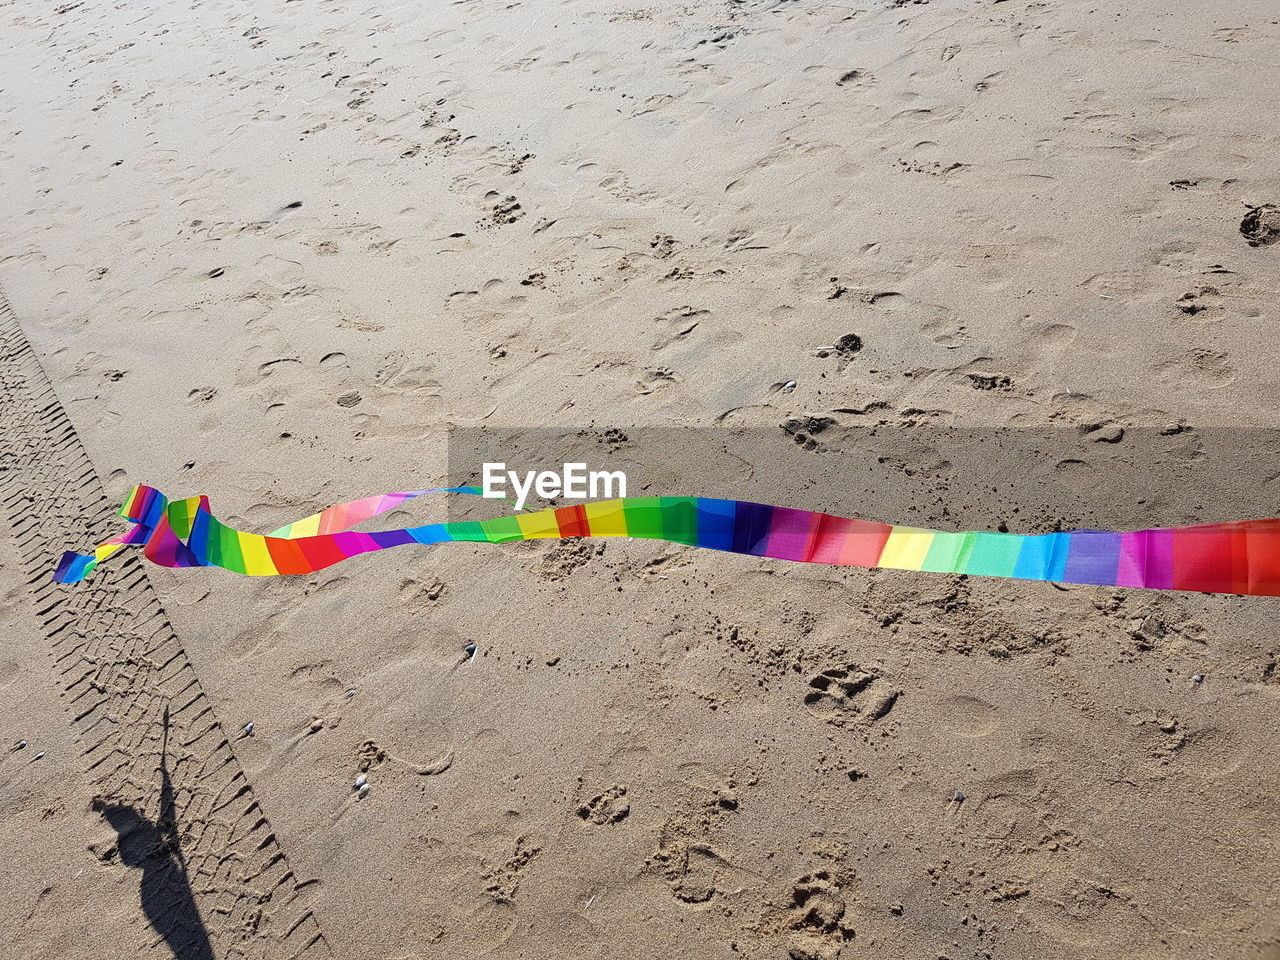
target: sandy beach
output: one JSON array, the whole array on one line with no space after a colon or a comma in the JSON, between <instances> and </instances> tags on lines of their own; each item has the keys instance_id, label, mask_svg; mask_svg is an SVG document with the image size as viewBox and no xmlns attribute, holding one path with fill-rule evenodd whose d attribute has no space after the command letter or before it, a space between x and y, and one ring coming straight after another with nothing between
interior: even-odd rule
<instances>
[{"instance_id":1,"label":"sandy beach","mask_svg":"<svg viewBox=\"0 0 1280 960\"><path fill-rule=\"evenodd\" d=\"M797 564L650 541L546 541L391 549L305 577L245 577L114 559L80 586L49 584L57 557L123 531L114 509L138 482L182 498L206 492L227 522L263 533L342 500L463 481L480 452L628 457L646 494L726 496L950 530L1130 529L1280 516L1280 86L1280 9L1268 0L1074 4L1059 0L738 0L677 4L563 1L164 3L0 1L0 610L0 958L255 958L645 960L1280 959L1280 655L1276 600ZM396 527L442 518L451 507L442 497L395 512Z\"/></svg>"}]
</instances>

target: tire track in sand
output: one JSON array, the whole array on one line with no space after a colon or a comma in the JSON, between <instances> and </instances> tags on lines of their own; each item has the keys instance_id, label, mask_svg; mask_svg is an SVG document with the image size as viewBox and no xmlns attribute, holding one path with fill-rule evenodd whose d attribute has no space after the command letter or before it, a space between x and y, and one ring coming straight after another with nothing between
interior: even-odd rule
<instances>
[{"instance_id":1,"label":"tire track in sand","mask_svg":"<svg viewBox=\"0 0 1280 960\"><path fill-rule=\"evenodd\" d=\"M154 952L165 955L167 943L188 935L175 925L203 926L215 956L245 960L332 957L330 949L300 891L305 885L295 876L138 558L125 556L95 572L92 582L71 588L51 582L52 569L65 546L100 542L120 529L96 471L6 299L0 290L0 513L8 520L42 631L49 641L55 674L83 749L83 759L97 805L131 807L153 823L172 818L191 891L144 888L144 909L157 931ZM165 788L161 754L166 710L169 726L165 758L171 790Z\"/></svg>"}]
</instances>

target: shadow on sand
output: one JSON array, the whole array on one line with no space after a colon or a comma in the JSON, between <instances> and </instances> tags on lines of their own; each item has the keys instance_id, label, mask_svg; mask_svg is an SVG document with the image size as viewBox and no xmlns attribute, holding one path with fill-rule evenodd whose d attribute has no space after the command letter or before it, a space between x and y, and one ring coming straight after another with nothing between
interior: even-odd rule
<instances>
[{"instance_id":1,"label":"shadow on sand","mask_svg":"<svg viewBox=\"0 0 1280 960\"><path fill-rule=\"evenodd\" d=\"M140 891L141 906L153 928L165 941L177 960L213 960L214 956L207 931L198 913L179 841L173 790L167 763L169 713L166 707L163 719L164 727L161 760L162 779L159 814L155 822L148 820L144 813L130 806L112 803L102 798L95 799L93 806L116 831L119 856L124 865L141 870Z\"/></svg>"}]
</instances>

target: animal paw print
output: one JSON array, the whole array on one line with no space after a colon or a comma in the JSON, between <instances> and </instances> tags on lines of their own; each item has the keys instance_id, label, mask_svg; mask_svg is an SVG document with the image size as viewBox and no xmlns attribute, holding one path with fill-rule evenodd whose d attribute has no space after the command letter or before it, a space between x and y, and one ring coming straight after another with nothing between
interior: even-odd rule
<instances>
[{"instance_id":1,"label":"animal paw print","mask_svg":"<svg viewBox=\"0 0 1280 960\"><path fill-rule=\"evenodd\" d=\"M1240 224L1240 231L1250 246L1256 247L1273 244L1280 240L1280 208L1272 204L1263 204L1250 209Z\"/></svg>"},{"instance_id":2,"label":"animal paw print","mask_svg":"<svg viewBox=\"0 0 1280 960\"><path fill-rule=\"evenodd\" d=\"M526 214L516 197L509 195L505 197L491 192L487 199L491 202L487 219L488 223L493 226L501 226L514 223Z\"/></svg>"},{"instance_id":3,"label":"animal paw print","mask_svg":"<svg viewBox=\"0 0 1280 960\"><path fill-rule=\"evenodd\" d=\"M793 886L792 899L785 926L792 934L788 955L793 960L837 960L844 944L854 936L854 930L846 918L847 907L840 881L827 870L818 870L800 878Z\"/></svg>"},{"instance_id":4,"label":"animal paw print","mask_svg":"<svg viewBox=\"0 0 1280 960\"><path fill-rule=\"evenodd\" d=\"M828 417L807 416L787 420L780 425L782 430L790 436L795 442L806 450L817 451L826 449L821 442L815 439L815 435L819 434L836 424L835 419Z\"/></svg>"},{"instance_id":5,"label":"animal paw print","mask_svg":"<svg viewBox=\"0 0 1280 960\"><path fill-rule=\"evenodd\" d=\"M541 576L548 581L559 581L569 576L591 560L604 554L606 544L589 542L585 539L561 544L551 549L543 558Z\"/></svg>"},{"instance_id":6,"label":"animal paw print","mask_svg":"<svg viewBox=\"0 0 1280 960\"><path fill-rule=\"evenodd\" d=\"M863 348L863 340L857 333L849 333L841 336L833 346L819 348L817 352L818 357L825 358L833 354L842 360L848 361Z\"/></svg>"},{"instance_id":7,"label":"animal paw print","mask_svg":"<svg viewBox=\"0 0 1280 960\"><path fill-rule=\"evenodd\" d=\"M1206 311L1215 306L1220 298L1220 292L1216 287L1209 285L1198 285L1195 289L1184 294L1175 303L1179 311L1189 316L1193 316Z\"/></svg>"},{"instance_id":8,"label":"animal paw print","mask_svg":"<svg viewBox=\"0 0 1280 960\"><path fill-rule=\"evenodd\" d=\"M523 873L541 852L541 847L533 842L527 837L519 837L516 842L514 853L502 865L492 865L485 871L486 891L496 903L511 903L523 878Z\"/></svg>"},{"instance_id":9,"label":"animal paw print","mask_svg":"<svg viewBox=\"0 0 1280 960\"><path fill-rule=\"evenodd\" d=\"M902 691L888 685L878 674L852 665L830 668L814 676L809 682L809 691L804 698L805 705L817 716L836 725L868 725L881 721L894 707Z\"/></svg>"},{"instance_id":10,"label":"animal paw print","mask_svg":"<svg viewBox=\"0 0 1280 960\"><path fill-rule=\"evenodd\" d=\"M650 246L654 256L659 259L666 259L671 257L674 253L676 245L676 241L670 235L662 234L657 234L650 242Z\"/></svg>"},{"instance_id":11,"label":"animal paw print","mask_svg":"<svg viewBox=\"0 0 1280 960\"><path fill-rule=\"evenodd\" d=\"M1013 383L1010 377L998 374L985 374L971 373L967 375L974 389L984 391L991 391L995 390L1006 391L1012 389Z\"/></svg>"},{"instance_id":12,"label":"animal paw print","mask_svg":"<svg viewBox=\"0 0 1280 960\"><path fill-rule=\"evenodd\" d=\"M626 800L626 787L615 785L602 792L577 808L576 813L579 818L595 825L603 825L621 822L630 814L629 804Z\"/></svg>"}]
</instances>

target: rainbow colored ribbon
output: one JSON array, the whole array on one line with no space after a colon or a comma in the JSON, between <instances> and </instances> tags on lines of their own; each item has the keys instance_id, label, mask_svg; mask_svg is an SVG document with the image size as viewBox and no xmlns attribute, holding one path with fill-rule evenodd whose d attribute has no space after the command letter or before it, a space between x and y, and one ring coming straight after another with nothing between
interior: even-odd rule
<instances>
[{"instance_id":1,"label":"rainbow colored ribbon","mask_svg":"<svg viewBox=\"0 0 1280 960\"><path fill-rule=\"evenodd\" d=\"M982 532L952 533L837 517L823 513L740 501L692 497L639 497L589 503L481 521L456 521L388 531L360 532L350 528L429 492L480 492L472 487L394 493L341 504L264 535L236 531L213 516L206 496L170 501L153 487L137 486L119 512L136 526L97 547L92 554L65 553L54 576L56 582L77 583L123 545L141 543L148 560L169 567L215 566L246 575L310 574L354 556L401 545L461 541L499 543L538 538L625 537L662 540L737 553L795 561L1074 583L1280 597L1280 518L1125 532L1082 530L1035 535Z\"/></svg>"}]
</instances>

